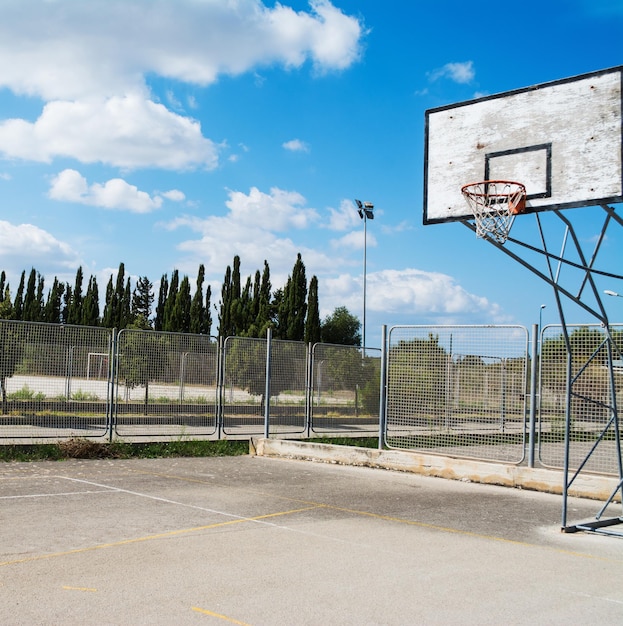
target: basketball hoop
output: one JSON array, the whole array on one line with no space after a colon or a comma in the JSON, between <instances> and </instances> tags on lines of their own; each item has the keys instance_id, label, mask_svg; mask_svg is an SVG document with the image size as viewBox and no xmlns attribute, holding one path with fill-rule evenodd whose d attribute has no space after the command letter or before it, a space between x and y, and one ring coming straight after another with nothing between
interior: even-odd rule
<instances>
[{"instance_id":1,"label":"basketball hoop","mask_svg":"<svg viewBox=\"0 0 623 626\"><path fill-rule=\"evenodd\" d=\"M525 210L526 202L526 189L522 183L498 180L490 180L464 185L461 190L473 213L476 225L476 235L481 238L490 235L499 243L504 243L507 239L515 216Z\"/></svg>"}]
</instances>

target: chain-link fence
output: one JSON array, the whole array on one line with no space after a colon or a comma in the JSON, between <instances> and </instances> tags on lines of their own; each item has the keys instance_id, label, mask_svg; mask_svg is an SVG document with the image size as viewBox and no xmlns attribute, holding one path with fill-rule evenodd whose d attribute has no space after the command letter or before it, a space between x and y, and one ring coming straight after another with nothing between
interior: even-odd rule
<instances>
[{"instance_id":1,"label":"chain-link fence","mask_svg":"<svg viewBox=\"0 0 623 626\"><path fill-rule=\"evenodd\" d=\"M0 320L0 384L2 399L2 414L0 418L0 437L16 439L26 438L65 437L75 434L92 437L105 436L110 422L110 371L112 332L106 329L74 326L63 326L39 323L28 323Z\"/></svg>"},{"instance_id":2,"label":"chain-link fence","mask_svg":"<svg viewBox=\"0 0 623 626\"><path fill-rule=\"evenodd\" d=\"M529 397L535 399L532 412L537 416L538 461L544 466L561 468L567 459L572 470L580 465L593 472L616 474L618 470L618 433L612 428L615 402L620 407L623 400L623 326L611 325L609 344L606 329L596 325L567 326L568 342L560 326L545 326L540 339L538 389L529 389L528 331L520 326L397 326L389 329L385 358L385 378L381 385L382 351L355 347L320 344L310 347L298 342L230 337L221 343L207 336L126 329L118 333L108 329L0 320L0 441L66 438L73 436L141 438L248 436L261 434L301 436L337 434L378 436L379 428L379 396L384 389L385 442L390 447L444 455L521 463L527 447ZM570 355L569 456L565 450L568 349ZM270 348L268 407L267 402L267 353Z\"/></svg>"},{"instance_id":3,"label":"chain-link fence","mask_svg":"<svg viewBox=\"0 0 623 626\"><path fill-rule=\"evenodd\" d=\"M183 436L210 435L216 431L217 405L218 343L209 336L124 329L118 333L117 340L117 357L115 365L115 391L114 395L115 431L118 436Z\"/></svg>"},{"instance_id":4,"label":"chain-link fence","mask_svg":"<svg viewBox=\"0 0 623 626\"><path fill-rule=\"evenodd\" d=\"M606 330L600 325L575 325L566 327L568 342L565 338L562 326L556 325L543 327L541 339L540 380L539 460L546 466L560 468L564 466L565 456L565 437L567 413L567 382L569 378L571 397L569 408L569 468L576 469L585 462L584 469L588 471L617 474L620 459L616 443L617 434L612 423L614 398L619 408L623 402L623 364L620 360L620 354L623 347L623 325L610 325L610 332L615 349L609 351ZM614 366L609 366L612 359Z\"/></svg>"},{"instance_id":5,"label":"chain-link fence","mask_svg":"<svg viewBox=\"0 0 623 626\"><path fill-rule=\"evenodd\" d=\"M326 344L313 345L312 354L311 416L312 430L317 433L331 433L348 432L354 430L368 432L373 436L378 435L379 423L381 351L367 348L364 357L360 347Z\"/></svg>"},{"instance_id":6,"label":"chain-link fence","mask_svg":"<svg viewBox=\"0 0 623 626\"><path fill-rule=\"evenodd\" d=\"M424 451L439 454L520 463L525 455L528 351L528 334L525 328L517 326L398 326L390 329L387 359L387 393L386 442L389 447Z\"/></svg>"}]
</instances>

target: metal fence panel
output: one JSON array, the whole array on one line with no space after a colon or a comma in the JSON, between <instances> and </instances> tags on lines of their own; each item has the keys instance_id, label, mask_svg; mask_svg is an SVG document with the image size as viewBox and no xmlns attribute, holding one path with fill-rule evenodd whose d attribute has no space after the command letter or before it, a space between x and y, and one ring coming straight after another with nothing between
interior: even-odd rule
<instances>
[{"instance_id":1,"label":"metal fence panel","mask_svg":"<svg viewBox=\"0 0 623 626\"><path fill-rule=\"evenodd\" d=\"M371 436L378 436L380 377L380 350L366 348L366 355L364 359L360 347L320 343L314 345L312 350L311 385L311 430L316 433L330 433L369 432Z\"/></svg>"},{"instance_id":2,"label":"metal fence panel","mask_svg":"<svg viewBox=\"0 0 623 626\"><path fill-rule=\"evenodd\" d=\"M115 386L115 431L117 435L138 437L159 435L178 437L213 434L216 430L217 400L218 343L210 336L144 330L124 329L118 333Z\"/></svg>"},{"instance_id":3,"label":"metal fence panel","mask_svg":"<svg viewBox=\"0 0 623 626\"><path fill-rule=\"evenodd\" d=\"M108 371L110 362L112 333L109 329L0 320L0 383L2 399L2 415L0 419L0 438L66 438L74 436L104 436L108 429L110 405L109 400L110 389Z\"/></svg>"},{"instance_id":4,"label":"metal fence panel","mask_svg":"<svg viewBox=\"0 0 623 626\"><path fill-rule=\"evenodd\" d=\"M623 403L623 367L614 367L614 391L610 383L607 351L604 346L605 329L599 325L567 325L571 351L572 394L570 408L569 469L577 469L590 453L612 416L611 403L612 393L616 394L618 408ZM564 468L567 392L567 350L562 327L558 325L549 325L542 329L541 341L540 384L539 459L543 465L556 468ZM613 432L609 431L585 462L584 470L617 475L619 459ZM623 346L623 325L611 325L610 330L617 347L621 350Z\"/></svg>"},{"instance_id":5,"label":"metal fence panel","mask_svg":"<svg viewBox=\"0 0 623 626\"><path fill-rule=\"evenodd\" d=\"M227 337L223 346L223 366L222 407L223 432L227 434L262 434L264 427L264 401L266 382L266 367L267 341L263 339L235 337Z\"/></svg>"},{"instance_id":6,"label":"metal fence panel","mask_svg":"<svg viewBox=\"0 0 623 626\"><path fill-rule=\"evenodd\" d=\"M431 453L516 463L524 460L526 437L526 404L528 353L528 334L525 328L517 326L396 326L389 330L387 372L386 443L389 447L425 451Z\"/></svg>"},{"instance_id":7,"label":"metal fence panel","mask_svg":"<svg viewBox=\"0 0 623 626\"><path fill-rule=\"evenodd\" d=\"M228 337L224 342L223 423L224 432L231 434L260 434L264 432L265 420L265 405L267 341L262 339L234 337ZM270 418L269 431L277 434L302 433L306 430L307 392L307 345L301 342L278 340L271 340Z\"/></svg>"}]
</instances>

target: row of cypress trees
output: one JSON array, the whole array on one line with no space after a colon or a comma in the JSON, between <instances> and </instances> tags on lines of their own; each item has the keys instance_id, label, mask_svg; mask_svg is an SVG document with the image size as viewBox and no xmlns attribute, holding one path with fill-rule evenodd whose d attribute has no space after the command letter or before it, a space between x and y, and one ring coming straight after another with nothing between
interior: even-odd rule
<instances>
[{"instance_id":1,"label":"row of cypress trees","mask_svg":"<svg viewBox=\"0 0 623 626\"><path fill-rule=\"evenodd\" d=\"M147 276L139 277L132 289L130 277L126 275L124 263L120 263L115 281L111 275L106 288L103 311L100 316L100 297L96 276L89 277L85 292L83 269L79 266L73 285L60 282L56 277L46 296L44 277L32 267L28 278L23 270L14 298L4 271L0 272L0 319L117 328L134 328L176 332L186 332L209 335L212 331L211 287L205 284L205 266L200 264L193 292L188 276L180 276L178 270L173 271L169 280L167 273L161 277L156 305L153 284ZM218 313L218 335L230 336L264 337L268 328L273 327L273 336L277 338L316 342L320 340L321 329L318 300L318 279L313 275L308 287L302 258L299 253L285 287L272 291L269 266L265 260L263 271L258 270L242 284L240 272L240 257L235 255L232 266L226 268L219 306L212 306Z\"/></svg>"}]
</instances>

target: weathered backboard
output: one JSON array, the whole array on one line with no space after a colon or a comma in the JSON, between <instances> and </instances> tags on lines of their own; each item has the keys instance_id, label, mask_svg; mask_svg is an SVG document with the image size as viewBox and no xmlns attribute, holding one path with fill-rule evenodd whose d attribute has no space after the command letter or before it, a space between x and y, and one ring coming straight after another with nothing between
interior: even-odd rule
<instances>
[{"instance_id":1,"label":"weathered backboard","mask_svg":"<svg viewBox=\"0 0 623 626\"><path fill-rule=\"evenodd\" d=\"M472 215L460 189L463 185L484 180L508 180L524 183L527 195L526 212L623 202L622 66L592 73L433 109L426 111L424 197L424 224L470 219Z\"/></svg>"}]
</instances>

